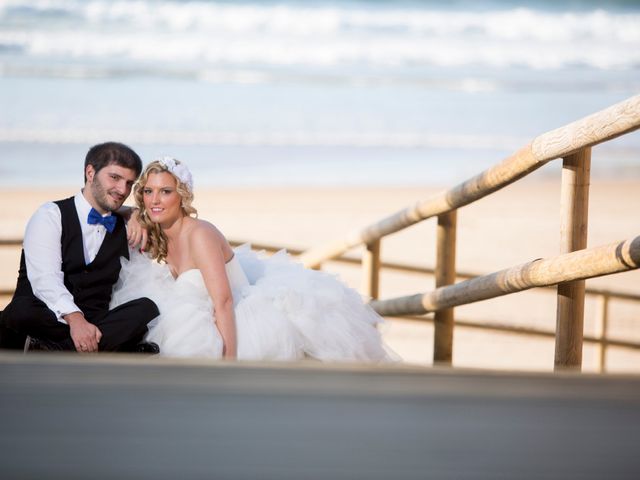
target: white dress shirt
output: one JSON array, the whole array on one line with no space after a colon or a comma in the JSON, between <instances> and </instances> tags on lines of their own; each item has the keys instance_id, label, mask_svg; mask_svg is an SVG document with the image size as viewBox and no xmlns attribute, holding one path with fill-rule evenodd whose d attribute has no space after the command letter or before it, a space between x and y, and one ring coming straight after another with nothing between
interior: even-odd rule
<instances>
[{"instance_id":1,"label":"white dress shirt","mask_svg":"<svg viewBox=\"0 0 640 480\"><path fill-rule=\"evenodd\" d=\"M33 214L26 227L23 244L28 278L35 296L46 304L48 308L54 312L60 322L66 323L62 317L70 313L81 311L75 303L73 297L64 284L64 275L62 271L62 256L61 237L62 233L61 214L59 207L54 202L46 202ZM94 260L108 231L102 224L89 225L87 221L91 206L81 192L75 195L74 200L82 232L84 256L87 265Z\"/></svg>"}]
</instances>

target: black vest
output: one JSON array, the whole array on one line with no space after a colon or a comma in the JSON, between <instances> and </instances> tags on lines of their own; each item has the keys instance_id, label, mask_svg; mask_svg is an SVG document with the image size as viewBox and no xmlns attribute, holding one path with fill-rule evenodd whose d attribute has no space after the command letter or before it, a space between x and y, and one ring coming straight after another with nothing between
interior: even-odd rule
<instances>
[{"instance_id":1,"label":"black vest","mask_svg":"<svg viewBox=\"0 0 640 480\"><path fill-rule=\"evenodd\" d=\"M121 217L117 215L116 227L112 233L107 232L103 242L94 260L90 264L85 264L82 231L73 197L65 199L55 202L60 208L62 232L61 238L62 268L65 286L72 295L75 303L88 318L98 313L107 311L111 297L112 289L118 278L121 267L120 260L121 256L128 258L128 246L124 221ZM21 259L19 273L15 296L34 296L28 277L23 249Z\"/></svg>"}]
</instances>

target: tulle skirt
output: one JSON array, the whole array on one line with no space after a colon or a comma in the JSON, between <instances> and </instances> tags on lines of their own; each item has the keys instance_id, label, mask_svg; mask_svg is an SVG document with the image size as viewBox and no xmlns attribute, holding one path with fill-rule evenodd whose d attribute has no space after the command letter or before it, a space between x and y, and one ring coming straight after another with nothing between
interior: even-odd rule
<instances>
[{"instance_id":1,"label":"tulle skirt","mask_svg":"<svg viewBox=\"0 0 640 480\"><path fill-rule=\"evenodd\" d=\"M356 361L379 362L397 360L397 356L384 345L378 329L383 320L365 303L356 291L346 286L335 276L324 272L307 269L294 261L283 251L269 257L256 254L247 245L236 249L233 264L227 266L227 272L234 300L238 358L249 360L293 360L309 357L325 361ZM112 307L141 296L151 298L158 306L161 315L150 323L147 340L159 343L161 355L183 357L205 357L218 358L222 357L223 341L215 325L213 304L199 270L189 270L174 279L166 265L161 265L136 252L132 252L129 261L124 259L119 280L113 290Z\"/></svg>"}]
</instances>

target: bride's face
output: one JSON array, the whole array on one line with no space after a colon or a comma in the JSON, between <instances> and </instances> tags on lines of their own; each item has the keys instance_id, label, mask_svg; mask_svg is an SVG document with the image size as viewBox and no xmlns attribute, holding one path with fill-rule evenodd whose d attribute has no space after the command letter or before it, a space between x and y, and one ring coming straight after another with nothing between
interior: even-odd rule
<instances>
[{"instance_id":1,"label":"bride's face","mask_svg":"<svg viewBox=\"0 0 640 480\"><path fill-rule=\"evenodd\" d=\"M182 215L181 204L182 199L176 188L176 180L169 172L161 172L159 173L150 173L147 178L147 181L143 188L143 197L145 209L149 219L153 222L158 223L170 223L174 221Z\"/></svg>"}]
</instances>

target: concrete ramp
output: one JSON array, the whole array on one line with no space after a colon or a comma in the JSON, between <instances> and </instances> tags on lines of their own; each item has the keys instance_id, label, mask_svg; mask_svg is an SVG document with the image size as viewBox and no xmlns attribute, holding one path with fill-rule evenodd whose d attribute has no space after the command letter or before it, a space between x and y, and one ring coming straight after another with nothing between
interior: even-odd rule
<instances>
[{"instance_id":1,"label":"concrete ramp","mask_svg":"<svg viewBox=\"0 0 640 480\"><path fill-rule=\"evenodd\" d=\"M58 479L391 479L636 479L640 478L640 377L507 373L394 366L327 365L311 362L296 364L259 364L169 360L128 356L28 355L0 354L0 477L4 479L37 478Z\"/></svg>"}]
</instances>

